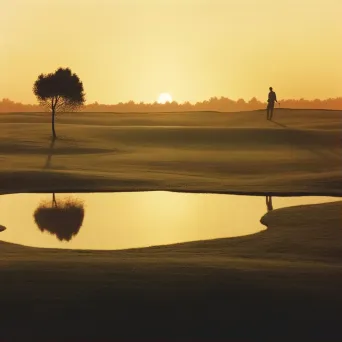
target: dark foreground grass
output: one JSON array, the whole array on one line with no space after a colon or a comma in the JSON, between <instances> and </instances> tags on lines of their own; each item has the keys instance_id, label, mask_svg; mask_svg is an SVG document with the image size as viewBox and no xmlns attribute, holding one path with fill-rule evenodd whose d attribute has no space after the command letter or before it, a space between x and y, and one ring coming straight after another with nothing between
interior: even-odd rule
<instances>
[{"instance_id":1,"label":"dark foreground grass","mask_svg":"<svg viewBox=\"0 0 342 342\"><path fill-rule=\"evenodd\" d=\"M246 237L206 241L123 251L74 251L49 250L23 247L4 243L0 244L1 256L0 312L1 324L0 338L15 340L97 341L118 340L166 340L303 341L338 341L342 339L341 321L342 297L342 268L341 225L342 201L320 205L304 206L275 210L267 214L262 221L270 227L266 231Z\"/></svg>"}]
</instances>

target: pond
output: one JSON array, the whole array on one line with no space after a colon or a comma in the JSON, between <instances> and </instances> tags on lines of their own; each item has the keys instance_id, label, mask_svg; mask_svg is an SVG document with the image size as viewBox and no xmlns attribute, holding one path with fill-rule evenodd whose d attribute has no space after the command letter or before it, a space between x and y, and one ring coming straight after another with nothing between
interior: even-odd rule
<instances>
[{"instance_id":1,"label":"pond","mask_svg":"<svg viewBox=\"0 0 342 342\"><path fill-rule=\"evenodd\" d=\"M249 196L178 193L162 191L147 192L88 193L62 194L13 194L0 196L0 240L27 246L50 248L85 249L112 250L170 244L191 241L240 236L257 233L267 228L260 223L261 217L269 210L291 206L329 202L341 199L330 197L281 197Z\"/></svg>"}]
</instances>

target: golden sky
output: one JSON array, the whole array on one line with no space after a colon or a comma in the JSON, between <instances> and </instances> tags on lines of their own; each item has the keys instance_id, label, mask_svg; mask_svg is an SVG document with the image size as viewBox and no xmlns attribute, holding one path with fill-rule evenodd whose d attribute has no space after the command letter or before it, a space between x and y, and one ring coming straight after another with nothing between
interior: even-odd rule
<instances>
[{"instance_id":1,"label":"golden sky","mask_svg":"<svg viewBox=\"0 0 342 342\"><path fill-rule=\"evenodd\" d=\"M269 86L273 86L279 98L322 98L342 96L342 0L82 0L0 0L0 98L6 98L26 103L37 103L31 89L39 73L53 72L57 67L69 67L78 74L84 84L87 102L114 103L132 100L150 102L156 101L160 93L168 91L176 101L201 101L212 96L249 99L254 96L261 100L266 100Z\"/></svg>"}]
</instances>

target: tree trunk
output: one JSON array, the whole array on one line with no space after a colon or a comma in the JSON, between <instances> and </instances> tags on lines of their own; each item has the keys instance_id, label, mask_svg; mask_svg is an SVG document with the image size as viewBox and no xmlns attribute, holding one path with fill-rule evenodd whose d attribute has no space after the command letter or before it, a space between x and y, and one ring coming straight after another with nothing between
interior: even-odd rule
<instances>
[{"instance_id":1,"label":"tree trunk","mask_svg":"<svg viewBox=\"0 0 342 342\"><path fill-rule=\"evenodd\" d=\"M57 138L55 130L55 124L54 126L55 122L55 111L56 110L52 109L52 133L53 139L56 139Z\"/></svg>"}]
</instances>

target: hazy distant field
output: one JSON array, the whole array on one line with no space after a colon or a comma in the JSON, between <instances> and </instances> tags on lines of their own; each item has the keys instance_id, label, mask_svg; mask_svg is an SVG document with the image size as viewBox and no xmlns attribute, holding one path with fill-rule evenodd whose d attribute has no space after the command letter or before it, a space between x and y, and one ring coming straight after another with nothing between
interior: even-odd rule
<instances>
[{"instance_id":1,"label":"hazy distant field","mask_svg":"<svg viewBox=\"0 0 342 342\"><path fill-rule=\"evenodd\" d=\"M90 189L115 190L164 189L196 191L302 193L341 193L342 185L342 124L342 111L287 110L276 110L274 122L266 121L264 111L233 113L202 112L198 113L125 114L93 113L61 114L57 119L56 129L59 137L54 146L50 146L50 114L0 114L1 135L0 142L1 165L0 169L1 191L40 190L75 190Z\"/></svg>"},{"instance_id":2,"label":"hazy distant field","mask_svg":"<svg viewBox=\"0 0 342 342\"><path fill-rule=\"evenodd\" d=\"M286 341L340 341L342 337L340 326L342 274L342 201L318 205L293 207L271 211L262 218L268 230L249 236L124 251L68 251L28 248L0 242L0 339L21 340L68 340L72 341L129 340ZM56 129L59 137L54 146L50 145L50 116L46 114L0 114L0 192L128 190L163 190L295 194L342 195L342 111L276 110L274 122L265 121L265 112L157 114L63 114L57 120Z\"/></svg>"}]
</instances>

